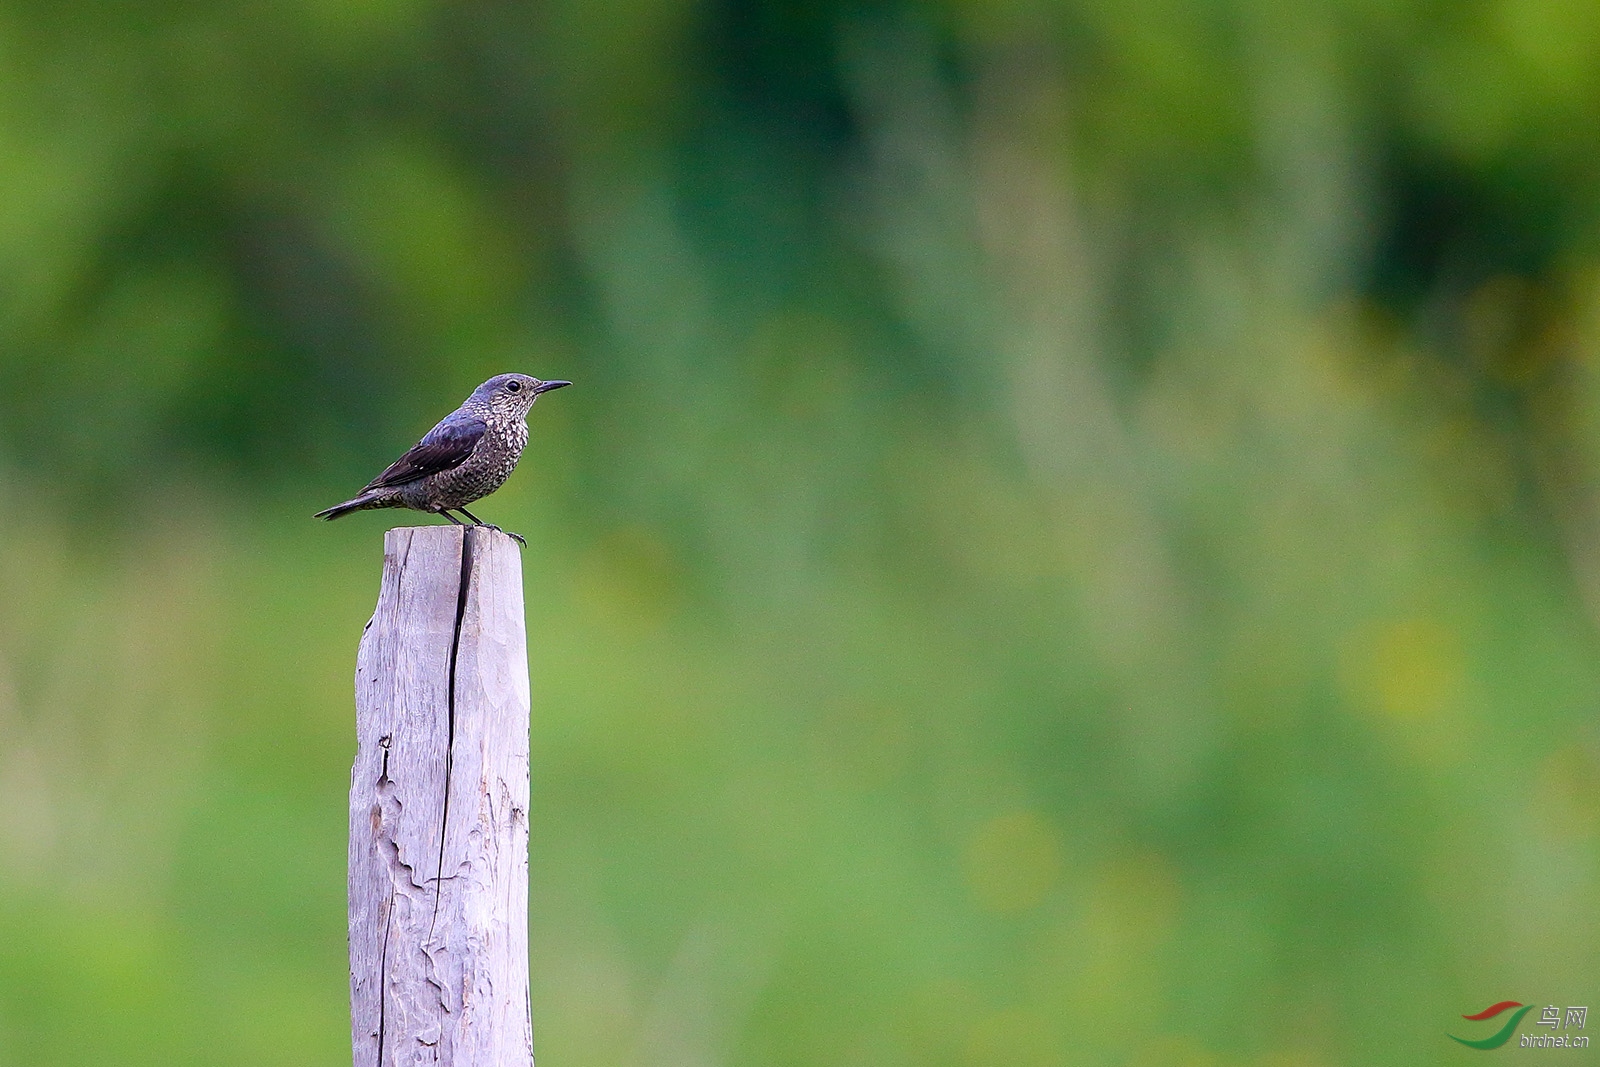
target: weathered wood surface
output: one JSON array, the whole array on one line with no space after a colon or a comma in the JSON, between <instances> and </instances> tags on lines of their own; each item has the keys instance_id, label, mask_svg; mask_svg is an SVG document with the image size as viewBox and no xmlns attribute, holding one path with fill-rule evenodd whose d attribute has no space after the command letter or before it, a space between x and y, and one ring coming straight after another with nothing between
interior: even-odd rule
<instances>
[{"instance_id":1,"label":"weathered wood surface","mask_svg":"<svg viewBox=\"0 0 1600 1067\"><path fill-rule=\"evenodd\" d=\"M430 526L389 530L378 605L361 641L356 678L357 744L350 794L349 922L354 1067L437 1064L453 1067L531 1067L533 1061L528 986L527 909L529 771L529 696L520 555L510 537L488 529Z\"/></svg>"}]
</instances>

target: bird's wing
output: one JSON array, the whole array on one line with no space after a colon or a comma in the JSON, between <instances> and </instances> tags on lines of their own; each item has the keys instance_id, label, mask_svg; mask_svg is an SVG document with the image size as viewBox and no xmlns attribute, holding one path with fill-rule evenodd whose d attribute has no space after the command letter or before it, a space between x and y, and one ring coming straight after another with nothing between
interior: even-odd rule
<instances>
[{"instance_id":1,"label":"bird's wing","mask_svg":"<svg viewBox=\"0 0 1600 1067\"><path fill-rule=\"evenodd\" d=\"M469 417L448 417L427 433L421 440L375 478L364 491L397 486L416 481L429 475L453 469L468 457L486 432L486 425L479 418Z\"/></svg>"}]
</instances>

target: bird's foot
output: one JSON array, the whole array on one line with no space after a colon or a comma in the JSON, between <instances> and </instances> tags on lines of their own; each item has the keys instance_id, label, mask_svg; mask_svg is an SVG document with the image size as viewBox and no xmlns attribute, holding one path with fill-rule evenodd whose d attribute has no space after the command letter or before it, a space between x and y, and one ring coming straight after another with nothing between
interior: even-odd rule
<instances>
[{"instance_id":1,"label":"bird's foot","mask_svg":"<svg viewBox=\"0 0 1600 1067\"><path fill-rule=\"evenodd\" d=\"M487 523L478 523L480 527L498 532L510 537L520 545L526 549L527 543L523 536L514 532L504 530L496 525Z\"/></svg>"}]
</instances>

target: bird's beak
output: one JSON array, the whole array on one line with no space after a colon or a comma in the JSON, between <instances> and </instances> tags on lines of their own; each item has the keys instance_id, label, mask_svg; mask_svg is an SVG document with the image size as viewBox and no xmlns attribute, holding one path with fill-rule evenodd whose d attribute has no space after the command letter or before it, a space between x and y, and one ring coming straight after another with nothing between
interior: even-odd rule
<instances>
[{"instance_id":1,"label":"bird's beak","mask_svg":"<svg viewBox=\"0 0 1600 1067\"><path fill-rule=\"evenodd\" d=\"M558 380L542 381L537 384L533 391L535 395L547 391L571 385L572 383L568 381Z\"/></svg>"}]
</instances>

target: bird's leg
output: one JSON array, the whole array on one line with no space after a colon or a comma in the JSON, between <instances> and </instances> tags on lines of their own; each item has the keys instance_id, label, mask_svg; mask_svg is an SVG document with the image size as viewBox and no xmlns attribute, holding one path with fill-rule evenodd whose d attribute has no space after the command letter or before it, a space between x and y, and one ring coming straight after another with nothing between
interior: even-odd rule
<instances>
[{"instance_id":1,"label":"bird's leg","mask_svg":"<svg viewBox=\"0 0 1600 1067\"><path fill-rule=\"evenodd\" d=\"M467 516L475 524L499 532L505 533L523 547L526 547L526 541L522 536L516 533L504 530L493 524L484 523L464 507L457 507L456 510Z\"/></svg>"},{"instance_id":2,"label":"bird's leg","mask_svg":"<svg viewBox=\"0 0 1600 1067\"><path fill-rule=\"evenodd\" d=\"M453 525L463 526L467 525L456 518L455 516L451 515L449 510L444 508L438 508L435 513L441 515L449 520Z\"/></svg>"}]
</instances>

